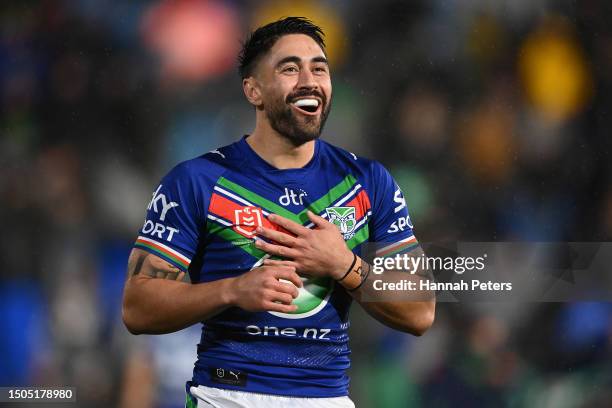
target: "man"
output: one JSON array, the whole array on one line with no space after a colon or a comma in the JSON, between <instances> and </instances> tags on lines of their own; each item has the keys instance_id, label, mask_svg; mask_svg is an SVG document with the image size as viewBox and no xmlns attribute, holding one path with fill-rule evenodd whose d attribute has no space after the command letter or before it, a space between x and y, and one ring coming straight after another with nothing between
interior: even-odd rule
<instances>
[{"instance_id":1,"label":"man","mask_svg":"<svg viewBox=\"0 0 612 408\"><path fill-rule=\"evenodd\" d=\"M306 19L291 17L258 28L245 43L239 60L244 94L255 109L256 125L253 132L239 141L178 165L160 182L148 206L147 218L128 261L129 276L124 290L123 319L130 332L155 334L173 332L203 321L203 329L192 381L187 384L187 407L354 407L348 396L348 312L352 299L356 299L371 315L388 326L420 336L433 322L435 300L391 302L378 299L372 290L370 266L359 256L365 242L381 243L387 253L420 251L413 235L404 198L390 175L381 165L332 146L318 139L330 109L333 92L321 29ZM192 284L182 282L187 273Z\"/></svg>"}]
</instances>

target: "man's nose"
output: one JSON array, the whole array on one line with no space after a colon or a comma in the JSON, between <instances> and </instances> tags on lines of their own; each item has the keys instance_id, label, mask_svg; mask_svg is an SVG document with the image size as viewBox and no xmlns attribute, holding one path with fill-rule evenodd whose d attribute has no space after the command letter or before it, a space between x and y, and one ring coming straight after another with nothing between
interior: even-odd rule
<instances>
[{"instance_id":1,"label":"man's nose","mask_svg":"<svg viewBox=\"0 0 612 408\"><path fill-rule=\"evenodd\" d=\"M315 77L311 71L310 69L304 69L300 71L297 87L300 88L304 88L311 89L318 88L318 84L315 79Z\"/></svg>"}]
</instances>

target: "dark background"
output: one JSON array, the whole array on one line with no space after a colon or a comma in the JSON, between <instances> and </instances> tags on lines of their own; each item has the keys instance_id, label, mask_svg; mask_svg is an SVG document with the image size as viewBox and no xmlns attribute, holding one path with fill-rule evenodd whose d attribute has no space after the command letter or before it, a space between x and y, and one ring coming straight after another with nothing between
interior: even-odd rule
<instances>
[{"instance_id":1,"label":"dark background","mask_svg":"<svg viewBox=\"0 0 612 408\"><path fill-rule=\"evenodd\" d=\"M0 385L77 386L78 407L181 407L184 400L184 383L190 376L199 331L197 327L167 336L130 336L120 321L120 299L127 257L156 183L175 163L232 142L252 130L255 115L243 96L234 60L247 30L285 15L307 15L326 30L334 88L333 109L322 137L333 143L382 162L392 171L406 196L417 236L422 241L608 241L612 236L611 140L612 118L612 4L604 1L484 0L456 1L197 1L44 0L40 1L3 1L0 7L0 221ZM424 337L415 338L384 328L354 306L351 333L353 359L351 395L359 407L534 407L612 407L612 306L608 303L533 303L513 304L439 303L435 325Z\"/></svg>"}]
</instances>

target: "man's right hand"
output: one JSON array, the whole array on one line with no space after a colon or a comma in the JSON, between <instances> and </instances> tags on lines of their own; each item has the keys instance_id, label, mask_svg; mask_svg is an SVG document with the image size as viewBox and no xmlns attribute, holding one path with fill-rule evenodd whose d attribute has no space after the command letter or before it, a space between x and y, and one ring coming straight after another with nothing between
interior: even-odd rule
<instances>
[{"instance_id":1,"label":"man's right hand","mask_svg":"<svg viewBox=\"0 0 612 408\"><path fill-rule=\"evenodd\" d=\"M198 284L191 284L181 281L185 273L163 259L146 251L134 248L131 253L128 264L128 276L124 290L122 313L124 322L129 331L134 334L159 334L173 332L206 320L220 313L228 307L235 306L251 312L268 311L290 313L296 310L297 306L291 304L302 284L301 280L293 266L273 265L256 268L239 276Z\"/></svg>"},{"instance_id":2,"label":"man's right hand","mask_svg":"<svg viewBox=\"0 0 612 408\"><path fill-rule=\"evenodd\" d=\"M250 312L271 311L285 313L296 312L297 306L291 303L298 295L298 288L302 286L302 282L294 267L284 266L262 266L245 273L235 278L230 278L228 284L231 304Z\"/></svg>"}]
</instances>

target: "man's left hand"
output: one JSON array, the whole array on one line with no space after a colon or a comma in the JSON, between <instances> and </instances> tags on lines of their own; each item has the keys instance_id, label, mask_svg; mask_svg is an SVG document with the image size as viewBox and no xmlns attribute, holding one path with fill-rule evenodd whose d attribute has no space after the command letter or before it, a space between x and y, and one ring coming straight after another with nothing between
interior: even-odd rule
<instances>
[{"instance_id":1,"label":"man's left hand","mask_svg":"<svg viewBox=\"0 0 612 408\"><path fill-rule=\"evenodd\" d=\"M336 280L342 278L353 261L353 254L348 248L337 226L308 210L308 216L315 226L312 230L293 221L276 214L272 214L267 218L272 222L282 227L293 235L263 227L258 227L257 234L275 242L269 243L260 239L256 240L256 246L267 253L285 259L281 261L268 259L264 261L264 265L285 265L295 267L298 273L314 276L328 276Z\"/></svg>"}]
</instances>

